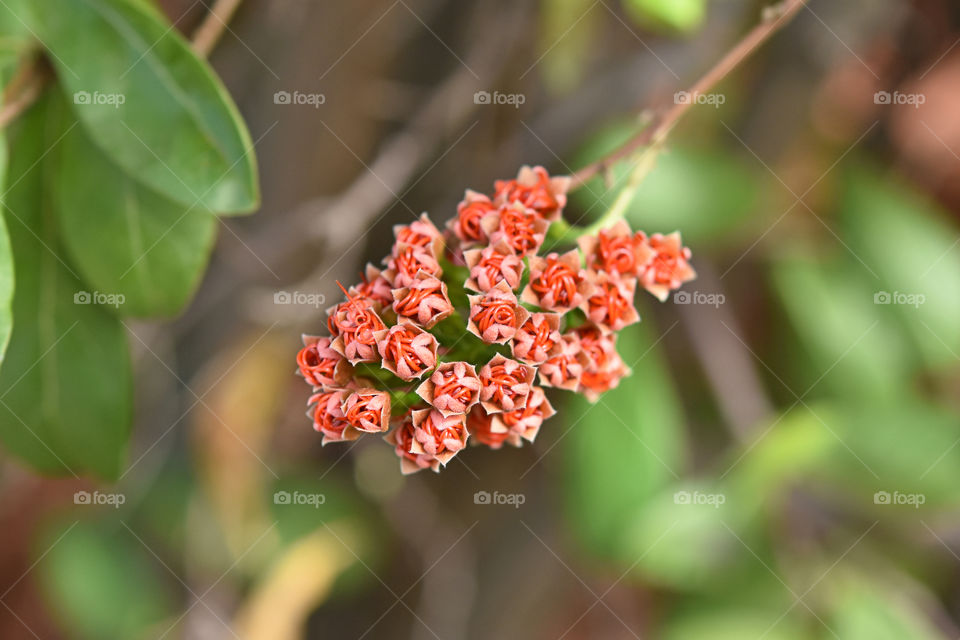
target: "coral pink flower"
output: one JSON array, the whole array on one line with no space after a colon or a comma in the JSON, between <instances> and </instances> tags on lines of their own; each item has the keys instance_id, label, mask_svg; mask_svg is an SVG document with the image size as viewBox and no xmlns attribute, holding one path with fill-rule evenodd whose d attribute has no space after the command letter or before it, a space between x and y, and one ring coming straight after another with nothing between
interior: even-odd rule
<instances>
[{"instance_id":1,"label":"coral pink flower","mask_svg":"<svg viewBox=\"0 0 960 640\"><path fill-rule=\"evenodd\" d=\"M418 273L422 271L439 278L443 273L433 249L408 244L396 243L391 254L386 261L387 268L383 273L384 277L391 281L395 288L408 287L414 282Z\"/></svg>"},{"instance_id":2,"label":"coral pink flower","mask_svg":"<svg viewBox=\"0 0 960 640\"><path fill-rule=\"evenodd\" d=\"M415 428L412 418L413 414L409 413L401 419L397 427L384 436L385 440L394 446L396 454L400 457L402 474L407 475L428 468L438 472L441 462L434 456L422 452L422 447L420 453L414 453L413 450L416 445L415 434Z\"/></svg>"},{"instance_id":3,"label":"coral pink flower","mask_svg":"<svg viewBox=\"0 0 960 640\"><path fill-rule=\"evenodd\" d=\"M453 456L466 446L468 435L465 424L465 416L461 414L446 416L434 409L413 410L411 417L414 428L414 439L411 445L411 452L418 454L425 454L433 457L445 466Z\"/></svg>"},{"instance_id":4,"label":"coral pink flower","mask_svg":"<svg viewBox=\"0 0 960 640\"><path fill-rule=\"evenodd\" d=\"M350 295L347 300L333 307L332 320L328 320L336 329L336 335L330 346L353 364L360 362L376 362L378 358L374 332L387 328L375 311L375 304L371 299Z\"/></svg>"},{"instance_id":5,"label":"coral pink flower","mask_svg":"<svg viewBox=\"0 0 960 640\"><path fill-rule=\"evenodd\" d=\"M468 189L465 194L464 200L458 204L456 217L448 221L447 228L459 239L463 246L471 246L486 243L487 235L481 225L481 220L497 209L487 196Z\"/></svg>"},{"instance_id":6,"label":"coral pink flower","mask_svg":"<svg viewBox=\"0 0 960 640\"><path fill-rule=\"evenodd\" d=\"M601 365L603 366L588 367L584 370L578 391L583 393L590 402L596 402L601 394L618 386L621 379L629 374L630 370L623 362L619 354L615 353Z\"/></svg>"},{"instance_id":7,"label":"coral pink flower","mask_svg":"<svg viewBox=\"0 0 960 640\"><path fill-rule=\"evenodd\" d=\"M550 358L539 367L539 381L542 386L561 388L574 392L579 386L581 377L585 368L589 362L587 356L583 353L579 337L576 333L562 335L559 354Z\"/></svg>"},{"instance_id":8,"label":"coral pink flower","mask_svg":"<svg viewBox=\"0 0 960 640\"><path fill-rule=\"evenodd\" d=\"M521 446L521 437L517 432L512 432L501 422L494 424L492 415L487 413L485 409L478 405L467 415L466 424L468 432L475 442L486 445L492 449L500 449L505 442L517 447Z\"/></svg>"},{"instance_id":9,"label":"coral pink flower","mask_svg":"<svg viewBox=\"0 0 960 640\"><path fill-rule=\"evenodd\" d=\"M587 261L588 267L624 276L639 276L653 257L654 253L647 243L647 237L641 230L632 235L629 226L622 219L606 230L602 230L595 236L589 235L579 238L578 243Z\"/></svg>"},{"instance_id":10,"label":"coral pink flower","mask_svg":"<svg viewBox=\"0 0 960 640\"><path fill-rule=\"evenodd\" d=\"M514 203L502 207L482 219L481 224L484 230L488 235L492 244L502 240L506 242L521 258L536 252L543 243L549 223L541 217L534 210L525 208L519 203Z\"/></svg>"},{"instance_id":11,"label":"coral pink flower","mask_svg":"<svg viewBox=\"0 0 960 640\"><path fill-rule=\"evenodd\" d=\"M470 276L463 286L479 293L488 291L500 282L505 281L510 289L515 289L519 286L524 267L522 259L501 239L497 244L480 249L466 250L463 255L466 265L470 270Z\"/></svg>"},{"instance_id":12,"label":"coral pink flower","mask_svg":"<svg viewBox=\"0 0 960 640\"><path fill-rule=\"evenodd\" d=\"M348 290L348 294L367 298L372 300L382 307L387 307L394 301L391 292L393 287L392 282L382 275L382 271L373 265L368 263L362 278L361 283L353 286Z\"/></svg>"},{"instance_id":13,"label":"coral pink flower","mask_svg":"<svg viewBox=\"0 0 960 640\"><path fill-rule=\"evenodd\" d=\"M528 441L533 442L544 420L554 415L555 411L547 399L544 390L539 387L532 387L529 397L525 406L516 410L493 415L491 428L496 431L501 428L515 434Z\"/></svg>"},{"instance_id":14,"label":"coral pink flower","mask_svg":"<svg viewBox=\"0 0 960 640\"><path fill-rule=\"evenodd\" d=\"M430 377L419 386L416 391L418 395L444 415L463 414L469 411L479 400L481 383L473 365L461 361L441 363Z\"/></svg>"},{"instance_id":15,"label":"coral pink flower","mask_svg":"<svg viewBox=\"0 0 960 640\"><path fill-rule=\"evenodd\" d=\"M322 445L332 442L352 441L358 438L361 434L346 421L342 409L342 404L346 391L339 389L320 392L312 395L308 401L310 408L307 415L313 419L314 429L323 435Z\"/></svg>"},{"instance_id":16,"label":"coral pink flower","mask_svg":"<svg viewBox=\"0 0 960 640\"><path fill-rule=\"evenodd\" d=\"M299 372L309 384L315 387L328 386L338 386L346 382L352 374L352 368L342 355L330 347L331 338L303 335L302 339L305 346L297 355L297 360Z\"/></svg>"},{"instance_id":17,"label":"coral pink flower","mask_svg":"<svg viewBox=\"0 0 960 640\"><path fill-rule=\"evenodd\" d=\"M480 370L479 375L482 386L480 397L480 403L488 413L496 413L514 410L525 406L535 375L535 370L532 366L522 364L514 360L506 358L501 354L497 354Z\"/></svg>"},{"instance_id":18,"label":"coral pink flower","mask_svg":"<svg viewBox=\"0 0 960 640\"><path fill-rule=\"evenodd\" d=\"M531 364L539 364L560 353L562 339L559 329L561 318L560 314L546 313L533 313L518 330L512 342L512 353L516 359Z\"/></svg>"},{"instance_id":19,"label":"coral pink flower","mask_svg":"<svg viewBox=\"0 0 960 640\"><path fill-rule=\"evenodd\" d=\"M671 290L679 288L682 284L695 278L696 274L688 262L691 255L690 250L682 245L679 231L665 236L658 234L653 234L649 239L648 244L655 254L640 277L640 282L647 290L661 301L665 300Z\"/></svg>"},{"instance_id":20,"label":"coral pink flower","mask_svg":"<svg viewBox=\"0 0 960 640\"><path fill-rule=\"evenodd\" d=\"M420 272L408 286L399 288L393 290L393 309L399 316L411 319L429 329L453 313L454 308L448 296L446 284L434 276Z\"/></svg>"},{"instance_id":21,"label":"coral pink flower","mask_svg":"<svg viewBox=\"0 0 960 640\"><path fill-rule=\"evenodd\" d=\"M468 331L479 337L485 342L492 344L503 344L513 338L519 328L529 316L529 312L519 304L515 295L510 289L506 282L502 281L484 294L468 296L470 307Z\"/></svg>"},{"instance_id":22,"label":"coral pink flower","mask_svg":"<svg viewBox=\"0 0 960 640\"><path fill-rule=\"evenodd\" d=\"M391 407L390 393L370 388L362 388L351 392L344 401L341 408L345 419L350 425L360 431L369 432L379 432L386 431L389 427Z\"/></svg>"},{"instance_id":23,"label":"coral pink flower","mask_svg":"<svg viewBox=\"0 0 960 640\"><path fill-rule=\"evenodd\" d=\"M424 213L417 220L407 225L394 225L394 235L398 244L406 244L429 249L436 255L440 252L437 243L442 241L442 234L430 220L428 214Z\"/></svg>"},{"instance_id":24,"label":"coral pink flower","mask_svg":"<svg viewBox=\"0 0 960 640\"><path fill-rule=\"evenodd\" d=\"M533 256L529 257L530 281L520 296L523 301L551 311L566 312L580 305L591 289L586 272L580 265L580 256L576 249L561 255L551 253L544 257Z\"/></svg>"},{"instance_id":25,"label":"coral pink flower","mask_svg":"<svg viewBox=\"0 0 960 640\"><path fill-rule=\"evenodd\" d=\"M380 366L406 381L419 378L436 366L438 345L437 338L412 323L404 322L374 334L382 361Z\"/></svg>"},{"instance_id":26,"label":"coral pink flower","mask_svg":"<svg viewBox=\"0 0 960 640\"><path fill-rule=\"evenodd\" d=\"M590 326L582 326L572 331L579 341L582 352L588 357L587 368L602 366L616 355L615 343L617 335L603 333L600 329Z\"/></svg>"},{"instance_id":27,"label":"coral pink flower","mask_svg":"<svg viewBox=\"0 0 960 640\"><path fill-rule=\"evenodd\" d=\"M580 305L589 319L605 331L618 331L631 324L639 322L640 318L634 306L634 297L636 286L636 278L624 278L603 271L590 273L594 292Z\"/></svg>"},{"instance_id":28,"label":"coral pink flower","mask_svg":"<svg viewBox=\"0 0 960 640\"><path fill-rule=\"evenodd\" d=\"M558 220L567 200L566 194L571 180L567 177L550 177L546 170L540 166L534 167L524 166L520 170L516 179L495 182L495 195L494 199L497 204L511 204L515 202L519 202L528 208L536 211L539 216L548 221Z\"/></svg>"}]
</instances>

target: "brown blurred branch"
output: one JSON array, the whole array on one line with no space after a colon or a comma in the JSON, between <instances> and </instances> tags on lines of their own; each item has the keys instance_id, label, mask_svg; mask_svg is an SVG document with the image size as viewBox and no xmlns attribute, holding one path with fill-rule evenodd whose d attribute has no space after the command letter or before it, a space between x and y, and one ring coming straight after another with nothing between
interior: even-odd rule
<instances>
[{"instance_id":1,"label":"brown blurred branch","mask_svg":"<svg viewBox=\"0 0 960 640\"><path fill-rule=\"evenodd\" d=\"M661 143L677 123L695 102L697 96L705 94L735 69L777 31L790 21L805 4L807 0L785 0L784 2L766 9L762 21L749 32L719 61L689 89L689 99L675 104L655 119L651 124L616 150L599 160L584 167L572 175L571 189L581 186L592 177L610 167L613 163L631 156L640 149L651 144L655 145Z\"/></svg>"},{"instance_id":2,"label":"brown blurred branch","mask_svg":"<svg viewBox=\"0 0 960 640\"><path fill-rule=\"evenodd\" d=\"M4 92L3 99L3 106L0 110L0 130L4 129L20 115L36 102L53 76L43 58L39 57L29 57L18 69L13 80ZM192 46L199 56L207 57L220 39L229 21L243 0L217 0L193 35Z\"/></svg>"}]
</instances>

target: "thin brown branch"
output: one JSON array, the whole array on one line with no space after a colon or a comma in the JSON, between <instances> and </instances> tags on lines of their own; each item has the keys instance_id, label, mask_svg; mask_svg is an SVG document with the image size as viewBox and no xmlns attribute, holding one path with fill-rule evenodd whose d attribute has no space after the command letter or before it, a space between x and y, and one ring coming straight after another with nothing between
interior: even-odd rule
<instances>
[{"instance_id":1,"label":"thin brown branch","mask_svg":"<svg viewBox=\"0 0 960 640\"><path fill-rule=\"evenodd\" d=\"M216 45L239 6L243 0L217 0L207 14L203 21L194 32L192 39L193 48L201 57L208 57Z\"/></svg>"},{"instance_id":2,"label":"thin brown branch","mask_svg":"<svg viewBox=\"0 0 960 640\"><path fill-rule=\"evenodd\" d=\"M20 115L35 103L52 77L48 67L41 57L26 58L24 63L18 70L3 96L3 106L0 110L0 130L4 129ZM195 32L191 42L194 50L203 57L207 57L219 40L242 0L218 0Z\"/></svg>"},{"instance_id":3,"label":"thin brown branch","mask_svg":"<svg viewBox=\"0 0 960 640\"><path fill-rule=\"evenodd\" d=\"M616 150L599 160L584 167L572 175L571 189L581 186L588 180L597 174L604 171L616 162L631 156L638 150L652 143L662 142L677 123L696 101L697 96L705 94L735 69L777 31L790 21L805 4L806 0L785 0L784 2L766 10L762 21L749 32L721 59L689 89L689 99L675 104L654 119L651 124Z\"/></svg>"}]
</instances>

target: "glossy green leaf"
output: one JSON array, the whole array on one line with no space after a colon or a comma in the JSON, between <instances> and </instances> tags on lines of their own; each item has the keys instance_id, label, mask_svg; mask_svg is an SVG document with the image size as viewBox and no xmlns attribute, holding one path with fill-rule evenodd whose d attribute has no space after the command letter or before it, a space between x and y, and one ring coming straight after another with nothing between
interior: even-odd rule
<instances>
[{"instance_id":1,"label":"glossy green leaf","mask_svg":"<svg viewBox=\"0 0 960 640\"><path fill-rule=\"evenodd\" d=\"M108 529L87 521L81 521L75 525L55 528L42 537L43 545L36 551L39 555L49 549L38 567L45 598L63 627L70 630L70 637L94 640L120 640L159 636L173 623L161 624L166 619L174 619L173 599L152 560L150 553L125 526L116 525Z\"/></svg>"},{"instance_id":2,"label":"glossy green leaf","mask_svg":"<svg viewBox=\"0 0 960 640\"><path fill-rule=\"evenodd\" d=\"M55 196L56 211L62 239L71 260L86 282L97 291L121 295L125 298L119 309L121 314L139 316L170 315L177 313L189 299L197 286L207 263L216 231L216 218L209 212L177 203L138 183L114 164L92 143L79 126L75 128L61 141Z\"/></svg>"},{"instance_id":3,"label":"glossy green leaf","mask_svg":"<svg viewBox=\"0 0 960 640\"><path fill-rule=\"evenodd\" d=\"M937 207L907 187L865 171L851 175L843 205L843 222L851 251L879 276L874 281L877 306L885 311L892 311L912 335L922 354L931 365L955 365L960 353L960 272L960 248L957 241L960 229L948 223Z\"/></svg>"},{"instance_id":4,"label":"glossy green leaf","mask_svg":"<svg viewBox=\"0 0 960 640\"><path fill-rule=\"evenodd\" d=\"M712 247L744 228L750 220L759 196L759 186L752 171L736 157L727 152L679 147L671 147L657 157L655 166L640 185L627 213L630 224L649 233L681 230L684 240L689 244L709 243ZM612 204L631 167L628 162L621 162L613 167L614 182L608 187L600 177L593 178L582 188L571 194L572 206L567 218L574 220L583 215L583 221L598 217ZM588 141L574 165L581 165L597 159L618 146L636 132L636 126L625 126L621 124L605 129Z\"/></svg>"},{"instance_id":5,"label":"glossy green leaf","mask_svg":"<svg viewBox=\"0 0 960 640\"><path fill-rule=\"evenodd\" d=\"M208 210L229 213L249 212L257 206L259 197L254 156L250 136L233 102L206 62L198 58L178 32L146 5L128 0L43 0L36 8L36 30L51 53L58 77L72 98L71 105L96 144L131 175L169 197L190 207L196 203Z\"/></svg>"},{"instance_id":6,"label":"glossy green leaf","mask_svg":"<svg viewBox=\"0 0 960 640\"><path fill-rule=\"evenodd\" d=\"M706 0L624 0L623 4L629 15L640 25L649 28L665 28L673 30L686 32L694 30L702 24L706 13L707 4Z\"/></svg>"},{"instance_id":7,"label":"glossy green leaf","mask_svg":"<svg viewBox=\"0 0 960 640\"><path fill-rule=\"evenodd\" d=\"M73 274L58 240L52 201L53 181L49 151L62 133L61 121L49 112L57 105L45 101L32 109L11 139L10 192L6 196L4 213L11 236L16 268L16 292L14 298L14 329L0 375L0 435L7 449L44 472L92 472L106 479L118 476L131 428L131 373L126 337L122 324L110 311L92 301L92 291Z\"/></svg>"},{"instance_id":8,"label":"glossy green leaf","mask_svg":"<svg viewBox=\"0 0 960 640\"><path fill-rule=\"evenodd\" d=\"M580 396L568 400L562 413L573 423L563 443L566 461L565 472L568 522L590 551L603 555L617 552L613 544L648 498L681 474L684 468L684 425L677 399L660 354L653 345L656 338L644 325L629 327L620 334L617 349L633 371L616 389L606 393L593 406Z\"/></svg>"}]
</instances>

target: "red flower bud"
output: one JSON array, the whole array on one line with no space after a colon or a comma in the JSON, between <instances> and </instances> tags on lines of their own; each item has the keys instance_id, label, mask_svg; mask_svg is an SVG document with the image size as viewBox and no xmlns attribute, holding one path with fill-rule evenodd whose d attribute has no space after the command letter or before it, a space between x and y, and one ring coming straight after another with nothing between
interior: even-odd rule
<instances>
[{"instance_id":1,"label":"red flower bud","mask_svg":"<svg viewBox=\"0 0 960 640\"><path fill-rule=\"evenodd\" d=\"M391 281L386 278L382 275L382 271L373 265L368 263L365 270L361 283L353 286L348 290L348 295L353 295L370 299L382 307L387 307L393 302L392 291L393 286Z\"/></svg>"},{"instance_id":2,"label":"red flower bud","mask_svg":"<svg viewBox=\"0 0 960 640\"><path fill-rule=\"evenodd\" d=\"M342 355L330 347L331 343L331 338L303 335L302 339L305 346L297 355L297 360L299 372L309 384L315 387L328 386L338 386L346 382L352 374L352 368Z\"/></svg>"},{"instance_id":3,"label":"red flower bud","mask_svg":"<svg viewBox=\"0 0 960 640\"><path fill-rule=\"evenodd\" d=\"M396 243L391 255L386 261L387 268L383 273L384 277L391 281L395 288L408 287L413 283L420 271L424 271L429 275L437 277L442 276L442 270L435 254L432 249L408 244Z\"/></svg>"},{"instance_id":4,"label":"red flower bud","mask_svg":"<svg viewBox=\"0 0 960 640\"><path fill-rule=\"evenodd\" d=\"M480 249L466 250L463 255L466 265L470 270L470 277L465 283L465 287L474 291L481 292L487 292L502 281L506 282L510 289L516 289L519 285L524 268L522 259L502 239L496 244Z\"/></svg>"},{"instance_id":5,"label":"red flower bud","mask_svg":"<svg viewBox=\"0 0 960 640\"><path fill-rule=\"evenodd\" d=\"M418 395L446 416L466 413L478 402L481 386L479 378L473 366L467 363L458 361L443 363L437 367L433 374L418 387L416 391Z\"/></svg>"},{"instance_id":6,"label":"red flower bud","mask_svg":"<svg viewBox=\"0 0 960 640\"><path fill-rule=\"evenodd\" d=\"M420 271L409 286L393 289L393 309L399 316L410 319L429 329L453 313L454 308L448 296L446 284L437 278Z\"/></svg>"},{"instance_id":7,"label":"red flower bud","mask_svg":"<svg viewBox=\"0 0 960 640\"><path fill-rule=\"evenodd\" d=\"M384 436L385 440L394 446L396 454L400 457L402 474L407 475L428 468L439 471L440 461L434 456L422 452L422 448L419 448L420 453L414 453L416 442L414 433L416 429L413 423L412 414L409 413L401 419L397 427Z\"/></svg>"},{"instance_id":8,"label":"red flower bud","mask_svg":"<svg viewBox=\"0 0 960 640\"><path fill-rule=\"evenodd\" d=\"M453 456L466 446L468 435L465 425L465 416L461 414L446 416L434 409L413 410L411 418L414 427L413 434L414 438L411 444L411 453L431 456L445 466Z\"/></svg>"},{"instance_id":9,"label":"red flower bud","mask_svg":"<svg viewBox=\"0 0 960 640\"><path fill-rule=\"evenodd\" d=\"M653 234L648 241L654 255L640 277L640 282L647 290L661 301L665 301L671 289L678 289L683 283L695 278L696 274L688 261L691 255L690 250L682 245L679 231L665 236L658 234Z\"/></svg>"},{"instance_id":10,"label":"red flower bud","mask_svg":"<svg viewBox=\"0 0 960 640\"><path fill-rule=\"evenodd\" d=\"M535 374L535 368L504 357L502 354L497 354L480 370L479 375L482 386L480 397L480 403L488 413L497 413L505 411L511 411L525 406Z\"/></svg>"},{"instance_id":11,"label":"red flower bud","mask_svg":"<svg viewBox=\"0 0 960 640\"><path fill-rule=\"evenodd\" d=\"M433 335L410 323L405 322L374 333L381 359L381 366L404 380L411 380L419 378L436 366L438 343Z\"/></svg>"},{"instance_id":12,"label":"red flower bud","mask_svg":"<svg viewBox=\"0 0 960 640\"><path fill-rule=\"evenodd\" d=\"M440 232L430 220L428 214L424 213L417 220L407 225L394 225L394 235L397 243L411 245L428 249L435 255L439 255L442 236Z\"/></svg>"},{"instance_id":13,"label":"red flower bud","mask_svg":"<svg viewBox=\"0 0 960 640\"><path fill-rule=\"evenodd\" d=\"M512 342L512 353L516 359L531 364L539 364L560 353L561 347L561 336L559 329L561 318L560 314L546 313L533 313L518 330Z\"/></svg>"},{"instance_id":14,"label":"red flower bud","mask_svg":"<svg viewBox=\"0 0 960 640\"><path fill-rule=\"evenodd\" d=\"M548 221L558 220L567 200L566 194L571 180L567 177L550 177L546 170L540 166L535 167L523 166L515 180L495 181L495 204L511 204L517 201L527 208L534 210L539 216Z\"/></svg>"},{"instance_id":15,"label":"red flower bud","mask_svg":"<svg viewBox=\"0 0 960 640\"><path fill-rule=\"evenodd\" d=\"M563 313L579 306L592 289L586 275L588 274L580 267L580 256L576 249L561 255L552 252L545 257L533 256L529 257L530 281L520 296L523 301L551 311L557 311Z\"/></svg>"},{"instance_id":16,"label":"red flower bud","mask_svg":"<svg viewBox=\"0 0 960 640\"><path fill-rule=\"evenodd\" d=\"M522 257L535 253L543 243L549 223L533 210L525 208L518 202L510 205L506 205L491 213L481 220L481 225L490 238L491 244L502 240L514 250L516 254Z\"/></svg>"},{"instance_id":17,"label":"red flower bud","mask_svg":"<svg viewBox=\"0 0 960 640\"><path fill-rule=\"evenodd\" d=\"M532 443L536 436L544 420L554 415L555 411L547 399L544 390L539 387L532 387L529 397L525 406L516 410L493 415L491 428L496 431L504 429Z\"/></svg>"},{"instance_id":18,"label":"red flower bud","mask_svg":"<svg viewBox=\"0 0 960 640\"><path fill-rule=\"evenodd\" d=\"M460 241L463 246L467 247L487 242L487 235L480 223L482 219L497 209L488 197L468 189L465 194L464 200L459 203L456 217L448 221L447 227Z\"/></svg>"},{"instance_id":19,"label":"red flower bud","mask_svg":"<svg viewBox=\"0 0 960 640\"><path fill-rule=\"evenodd\" d=\"M347 422L357 430L367 432L379 432L386 431L389 426L391 403L389 393L371 388L362 388L350 393L343 402L341 409Z\"/></svg>"},{"instance_id":20,"label":"red flower bud","mask_svg":"<svg viewBox=\"0 0 960 640\"><path fill-rule=\"evenodd\" d=\"M637 281L633 278L624 278L602 271L589 273L593 288L592 294L582 303L581 307L589 319L605 331L618 331L627 326L641 320L634 306L634 297Z\"/></svg>"},{"instance_id":21,"label":"red flower bud","mask_svg":"<svg viewBox=\"0 0 960 640\"><path fill-rule=\"evenodd\" d=\"M621 220L606 230L600 230L596 236L589 235L579 238L578 243L590 268L624 276L639 276L653 257L654 253L648 244L645 234L639 231L632 235L626 222Z\"/></svg>"},{"instance_id":22,"label":"red flower bud","mask_svg":"<svg viewBox=\"0 0 960 640\"><path fill-rule=\"evenodd\" d=\"M360 433L347 422L342 411L342 403L347 391L340 389L315 393L308 401L309 409L307 415L313 419L314 429L323 435L322 445L332 442L351 441L359 437Z\"/></svg>"},{"instance_id":23,"label":"red flower bud","mask_svg":"<svg viewBox=\"0 0 960 640\"><path fill-rule=\"evenodd\" d=\"M513 338L517 330L526 320L529 316L529 312L519 304L515 295L510 289L506 282L502 281L484 294L468 296L470 307L469 321L467 327L468 331L481 338L484 342L501 344L505 343Z\"/></svg>"},{"instance_id":24,"label":"red flower bud","mask_svg":"<svg viewBox=\"0 0 960 640\"><path fill-rule=\"evenodd\" d=\"M387 328L375 311L376 305L371 299L352 295L348 300L333 307L332 323L336 328L336 336L330 346L353 364L360 362L376 362L378 358L374 332Z\"/></svg>"},{"instance_id":25,"label":"red flower bud","mask_svg":"<svg viewBox=\"0 0 960 640\"><path fill-rule=\"evenodd\" d=\"M492 415L487 413L480 405L474 407L467 416L466 422L467 430L475 442L486 445L492 449L500 449L505 442L517 447L521 446L521 438L519 434L512 432L501 422L494 424Z\"/></svg>"}]
</instances>

